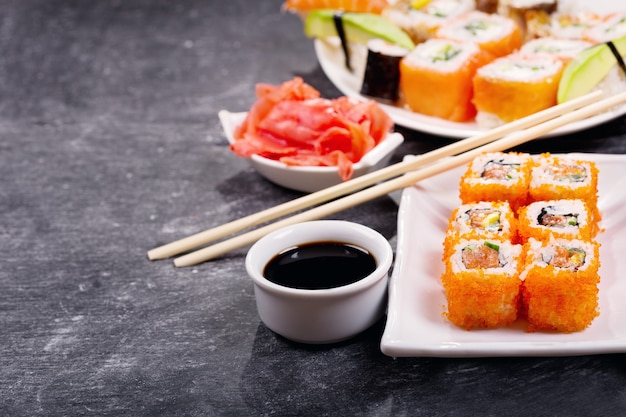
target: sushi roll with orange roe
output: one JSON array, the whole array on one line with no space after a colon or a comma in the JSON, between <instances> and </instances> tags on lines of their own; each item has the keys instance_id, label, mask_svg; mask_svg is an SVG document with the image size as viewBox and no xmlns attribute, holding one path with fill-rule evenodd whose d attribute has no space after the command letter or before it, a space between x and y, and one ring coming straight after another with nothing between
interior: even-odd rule
<instances>
[{"instance_id":1,"label":"sushi roll with orange roe","mask_svg":"<svg viewBox=\"0 0 626 417\"><path fill-rule=\"evenodd\" d=\"M456 122L464 122L472 120L476 114L476 110L472 102L473 92L472 79L479 67L491 61L492 57L472 43L440 39L431 39L419 45L400 61L400 88L401 96L406 106L411 110L425 115L432 116Z\"/></svg>"},{"instance_id":2,"label":"sushi roll with orange roe","mask_svg":"<svg viewBox=\"0 0 626 417\"><path fill-rule=\"evenodd\" d=\"M446 261L441 279L447 299L447 309L443 315L455 325L468 330L476 328L488 329L509 325L518 318L521 282L519 278L522 268L522 247L501 239L459 239L452 249L452 253Z\"/></svg>"},{"instance_id":3,"label":"sushi roll with orange roe","mask_svg":"<svg viewBox=\"0 0 626 417\"><path fill-rule=\"evenodd\" d=\"M515 215L507 201L482 201L468 204L463 204L454 209L450 217L444 240L444 259L448 257L454 244L460 237L466 238L495 238L502 239L514 242L517 240L516 223Z\"/></svg>"},{"instance_id":4,"label":"sushi roll with orange roe","mask_svg":"<svg viewBox=\"0 0 626 417\"><path fill-rule=\"evenodd\" d=\"M518 215L518 234L524 242L532 238L545 241L551 238L567 238L572 239L579 238L587 240L594 238L597 233L598 227L584 201L577 199L560 199L534 202L520 209Z\"/></svg>"},{"instance_id":5,"label":"sushi roll with orange roe","mask_svg":"<svg viewBox=\"0 0 626 417\"><path fill-rule=\"evenodd\" d=\"M597 204L598 200L598 169L594 161L583 160L572 157L552 155L547 152L537 157L531 172L531 179L529 189L529 196L531 201L536 201L562 199L580 199L585 201L594 221L599 221L601 217Z\"/></svg>"},{"instance_id":6,"label":"sushi roll with orange roe","mask_svg":"<svg viewBox=\"0 0 626 417\"><path fill-rule=\"evenodd\" d=\"M482 154L470 163L460 181L459 194L461 201L465 204L478 201L507 201L514 212L528 203L528 187L530 179L530 173L533 162L530 154L511 152L506 153L500 152Z\"/></svg>"},{"instance_id":7,"label":"sushi roll with orange roe","mask_svg":"<svg viewBox=\"0 0 626 417\"><path fill-rule=\"evenodd\" d=\"M583 330L588 327L599 313L598 309L599 257L599 246L598 242L575 239L552 239L542 242L531 238L525 246L526 265L521 275L522 310L529 324L528 331L549 330L569 333Z\"/></svg>"},{"instance_id":8,"label":"sushi roll with orange roe","mask_svg":"<svg viewBox=\"0 0 626 417\"><path fill-rule=\"evenodd\" d=\"M436 37L453 40L474 42L482 49L496 57L504 56L512 53L520 48L522 44L522 37L519 28L513 20L499 15L490 14L477 11L473 11L450 20L439 28L436 33Z\"/></svg>"},{"instance_id":9,"label":"sushi roll with orange roe","mask_svg":"<svg viewBox=\"0 0 626 417\"><path fill-rule=\"evenodd\" d=\"M553 106L557 103L557 92L564 66L562 62L556 58L539 56L528 57L517 54L512 54L498 59L478 69L477 73L473 80L474 96L473 100L478 112L476 118L477 123L484 127L493 127L516 120Z\"/></svg>"}]
</instances>

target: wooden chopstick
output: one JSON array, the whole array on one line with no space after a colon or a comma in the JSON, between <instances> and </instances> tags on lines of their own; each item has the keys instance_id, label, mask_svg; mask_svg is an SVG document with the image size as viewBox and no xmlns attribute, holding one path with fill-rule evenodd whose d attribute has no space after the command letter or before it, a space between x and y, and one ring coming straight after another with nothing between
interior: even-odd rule
<instances>
[{"instance_id":1,"label":"wooden chopstick","mask_svg":"<svg viewBox=\"0 0 626 417\"><path fill-rule=\"evenodd\" d=\"M470 162L474 158L485 152L498 152L514 147L546 134L561 126L592 116L617 105L626 102L626 91L609 98L599 101L558 117L533 126L525 130L512 133L499 140L478 147L451 158L446 158L418 170L409 172L401 176L347 196L279 221L185 255L175 259L174 263L176 267L191 266L209 260L233 250L252 243L267 234L286 226L300 222L318 219L412 185L421 180Z\"/></svg>"},{"instance_id":2,"label":"wooden chopstick","mask_svg":"<svg viewBox=\"0 0 626 417\"><path fill-rule=\"evenodd\" d=\"M508 134L542 122L597 101L602 97L602 93L597 91L501 126L404 161L319 191L304 196L219 226L195 234L153 249L148 252L148 258L152 260L168 258L198 247L240 231L331 200L419 168L443 157L455 155L498 139Z\"/></svg>"}]
</instances>

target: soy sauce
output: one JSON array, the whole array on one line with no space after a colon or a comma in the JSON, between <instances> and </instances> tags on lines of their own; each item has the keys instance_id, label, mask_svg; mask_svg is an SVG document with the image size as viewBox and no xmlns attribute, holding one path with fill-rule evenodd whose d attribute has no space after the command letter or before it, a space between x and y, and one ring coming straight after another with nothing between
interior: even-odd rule
<instances>
[{"instance_id":1,"label":"soy sauce","mask_svg":"<svg viewBox=\"0 0 626 417\"><path fill-rule=\"evenodd\" d=\"M376 261L373 255L366 250L357 246L339 242L316 242L295 247L282 252L277 255L269 261L264 270L263 274L266 279L282 286L301 289L328 289L342 286L359 281L367 276L376 269Z\"/></svg>"}]
</instances>

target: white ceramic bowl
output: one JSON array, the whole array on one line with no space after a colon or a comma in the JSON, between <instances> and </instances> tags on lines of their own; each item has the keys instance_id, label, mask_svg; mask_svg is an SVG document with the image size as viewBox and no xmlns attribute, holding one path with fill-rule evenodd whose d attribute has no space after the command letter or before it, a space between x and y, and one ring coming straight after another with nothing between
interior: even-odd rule
<instances>
[{"instance_id":1,"label":"white ceramic bowl","mask_svg":"<svg viewBox=\"0 0 626 417\"><path fill-rule=\"evenodd\" d=\"M257 307L260 318L267 327L276 333L296 342L316 344L333 343L348 339L370 327L384 314L387 303L388 271L392 264L393 254L391 246L384 236L372 229L356 223L337 220L321 220L300 223L280 229L265 236L251 247L246 258L246 269L253 281ZM298 245L321 241L334 241L353 244L368 250L375 258L377 266L374 272L359 281L343 286L326 289L300 289L286 287L267 280L263 275L264 268L278 253Z\"/></svg>"},{"instance_id":2,"label":"white ceramic bowl","mask_svg":"<svg viewBox=\"0 0 626 417\"><path fill-rule=\"evenodd\" d=\"M341 183L337 167L321 167L289 166L283 163L256 155L252 155L249 159L250 163L258 173L274 183L290 189L306 192L314 192ZM404 138L400 133L395 132L390 134L358 162L353 165L354 172L352 177L354 178L379 169L387 165L397 147L403 142ZM234 143L233 134L235 127L242 123L246 116L247 112L232 113L222 109L218 114L229 143Z\"/></svg>"}]
</instances>

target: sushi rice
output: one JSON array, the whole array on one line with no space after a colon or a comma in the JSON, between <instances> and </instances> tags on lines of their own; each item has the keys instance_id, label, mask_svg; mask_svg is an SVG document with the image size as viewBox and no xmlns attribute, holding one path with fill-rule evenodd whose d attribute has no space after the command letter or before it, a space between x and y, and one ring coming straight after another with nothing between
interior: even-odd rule
<instances>
[{"instance_id":1,"label":"sushi rice","mask_svg":"<svg viewBox=\"0 0 626 417\"><path fill-rule=\"evenodd\" d=\"M563 62L553 57L537 56L528 57L518 54L512 54L496 60L478 69L477 73L473 80L474 95L473 100L478 112L476 120L479 125L486 127L494 127L529 115L556 105L557 94L559 83L564 67Z\"/></svg>"},{"instance_id":2,"label":"sushi rice","mask_svg":"<svg viewBox=\"0 0 626 417\"><path fill-rule=\"evenodd\" d=\"M474 11L449 20L437 30L436 37L460 41L468 41L476 43L482 49L496 57L505 56L515 51L521 47L522 43L522 37L518 27L513 20L503 16Z\"/></svg>"},{"instance_id":3,"label":"sushi rice","mask_svg":"<svg viewBox=\"0 0 626 417\"><path fill-rule=\"evenodd\" d=\"M531 172L531 179L529 187L529 196L531 201L536 201L560 199L579 199L585 201L595 221L599 221L601 217L597 207L598 197L598 169L595 162L544 153L535 159L535 163Z\"/></svg>"},{"instance_id":4,"label":"sushi rice","mask_svg":"<svg viewBox=\"0 0 626 417\"><path fill-rule=\"evenodd\" d=\"M552 330L569 333L584 330L599 315L598 304L598 284L600 280L598 272L600 266L599 255L599 245L596 241L575 239L550 239L546 241L540 241L530 238L525 247L526 265L521 275L522 310L529 323L528 331L545 330Z\"/></svg>"},{"instance_id":5,"label":"sushi rice","mask_svg":"<svg viewBox=\"0 0 626 417\"><path fill-rule=\"evenodd\" d=\"M528 154L510 152L485 154L476 158L469 164L460 184L460 195L467 199L478 198L482 200L463 203L455 208L450 216L443 244L444 271L441 280L447 301L443 314L451 323L464 329L493 328L509 325L518 319L526 319L527 331L541 331L576 332L586 329L599 314L598 293L600 259L599 252L600 244L594 239L600 230L598 222L600 213L596 206L597 198L597 167L590 161L545 153L534 157ZM490 175L515 179L525 177L525 188L516 188L517 192L530 194L529 190L533 188L550 191L554 199L535 201L530 197L514 214L507 201L502 201L505 190L494 188L487 190L487 184L493 179L484 179L484 173L494 170ZM581 198L566 198L577 194L581 193Z\"/></svg>"},{"instance_id":6,"label":"sushi rice","mask_svg":"<svg viewBox=\"0 0 626 417\"><path fill-rule=\"evenodd\" d=\"M523 246L514 244L502 239L459 239L446 263L445 270L441 278L448 303L444 316L454 324L465 329L482 328L495 328L513 323L518 317L521 280L519 276L523 265L521 255ZM495 265L468 264L468 253L477 259L495 258Z\"/></svg>"},{"instance_id":7,"label":"sushi rice","mask_svg":"<svg viewBox=\"0 0 626 417\"><path fill-rule=\"evenodd\" d=\"M453 246L460 237L466 238L496 238L515 242L517 235L515 214L507 201L483 201L474 203L463 204L456 208L450 217L444 241L444 259L448 257L453 251Z\"/></svg>"},{"instance_id":8,"label":"sushi rice","mask_svg":"<svg viewBox=\"0 0 626 417\"><path fill-rule=\"evenodd\" d=\"M412 111L457 122L463 122L471 120L475 117L476 110L471 101L473 94L472 80L478 68L491 60L492 56L481 50L475 43L440 39L431 39L420 44L400 61L400 92L405 104Z\"/></svg>"},{"instance_id":9,"label":"sushi rice","mask_svg":"<svg viewBox=\"0 0 626 417\"><path fill-rule=\"evenodd\" d=\"M534 202L519 210L518 227L520 237L525 241L531 238L539 240L546 240L553 237L592 239L597 233L597 228L586 204L583 200L575 199L562 199Z\"/></svg>"},{"instance_id":10,"label":"sushi rice","mask_svg":"<svg viewBox=\"0 0 626 417\"><path fill-rule=\"evenodd\" d=\"M497 200L502 201L508 201L512 209L516 211L527 203L528 197L528 189L533 161L530 154L510 152L506 153L500 152L482 154L473 160L468 166L466 171L462 177L460 183L459 195L461 202L466 204L472 202Z\"/></svg>"}]
</instances>

